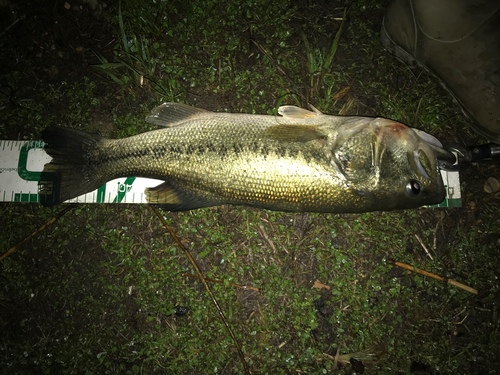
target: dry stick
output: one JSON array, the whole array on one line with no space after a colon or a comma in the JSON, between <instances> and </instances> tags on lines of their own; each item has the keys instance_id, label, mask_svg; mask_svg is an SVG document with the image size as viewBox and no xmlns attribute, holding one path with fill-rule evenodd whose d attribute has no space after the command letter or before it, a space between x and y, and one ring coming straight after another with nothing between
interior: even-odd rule
<instances>
[{"instance_id":1,"label":"dry stick","mask_svg":"<svg viewBox=\"0 0 500 375\"><path fill-rule=\"evenodd\" d=\"M262 45L257 42L253 40L251 40L262 53L268 57L268 58L275 67L285 76L291 81L293 81L291 79L285 71L281 68L279 63L274 59Z\"/></svg>"},{"instance_id":2,"label":"dry stick","mask_svg":"<svg viewBox=\"0 0 500 375\"><path fill-rule=\"evenodd\" d=\"M337 365L339 357L340 351L340 344L337 348L336 354L334 360L334 362L332 367L335 371L337 369Z\"/></svg>"},{"instance_id":3,"label":"dry stick","mask_svg":"<svg viewBox=\"0 0 500 375\"><path fill-rule=\"evenodd\" d=\"M455 286L465 290L473 294L478 294L478 291L468 286L448 278L437 275L417 268L416 271L418 273L438 280ZM387 260L387 263L395 265L406 269L411 271L415 271L415 268L413 266L403 263L395 261Z\"/></svg>"},{"instance_id":4,"label":"dry stick","mask_svg":"<svg viewBox=\"0 0 500 375\"><path fill-rule=\"evenodd\" d=\"M262 225L259 225L258 227L260 230L260 232L263 237L268 243L272 249L275 254L277 252L277 250L273 243L269 237L267 233Z\"/></svg>"},{"instance_id":5,"label":"dry stick","mask_svg":"<svg viewBox=\"0 0 500 375\"><path fill-rule=\"evenodd\" d=\"M20 21L20 18L18 18L12 22L1 34L0 32L0 37L4 35L7 31Z\"/></svg>"},{"instance_id":6,"label":"dry stick","mask_svg":"<svg viewBox=\"0 0 500 375\"><path fill-rule=\"evenodd\" d=\"M259 289L251 286L246 286L238 284L232 283L230 281L229 285L247 290L261 291ZM189 274L187 274L182 272L180 273L182 276L199 279L199 277L195 275ZM208 278L205 279L208 281L213 282L219 284L224 284L222 281Z\"/></svg>"},{"instance_id":7,"label":"dry stick","mask_svg":"<svg viewBox=\"0 0 500 375\"><path fill-rule=\"evenodd\" d=\"M415 236L418 241L425 251L432 261L434 259L420 238L416 233Z\"/></svg>"},{"instance_id":8,"label":"dry stick","mask_svg":"<svg viewBox=\"0 0 500 375\"><path fill-rule=\"evenodd\" d=\"M73 203L61 211L54 217L47 222L30 235L28 236L10 249L0 257L0 261L2 260L17 250L23 245L30 240L36 235L47 228L48 227L55 222L65 214L69 211L76 207L77 203Z\"/></svg>"},{"instance_id":9,"label":"dry stick","mask_svg":"<svg viewBox=\"0 0 500 375\"><path fill-rule=\"evenodd\" d=\"M237 339L229 325L225 317L223 312L211 290L205 278L188 249L184 247L182 243L170 227L158 209L152 205L148 205L154 213L155 213L174 239L178 245L185 253L191 263L195 269L201 281L205 287L212 300L216 307L222 320L234 342L243 365L246 374L249 375L251 374Z\"/></svg>"}]
</instances>

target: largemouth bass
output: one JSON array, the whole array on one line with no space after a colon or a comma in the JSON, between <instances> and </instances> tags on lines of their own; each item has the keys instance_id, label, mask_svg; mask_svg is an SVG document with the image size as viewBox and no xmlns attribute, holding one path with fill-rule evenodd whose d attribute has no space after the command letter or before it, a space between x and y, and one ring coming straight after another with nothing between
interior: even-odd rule
<instances>
[{"instance_id":1,"label":"largemouth bass","mask_svg":"<svg viewBox=\"0 0 500 375\"><path fill-rule=\"evenodd\" d=\"M73 129L51 127L42 132L46 152L54 159L45 165L39 185L42 205L51 206L94 190L112 179L123 177L144 177L164 180L164 184L146 191L150 203L160 204L169 211L181 211L224 204L245 205L274 210L304 212L360 212L414 208L424 205L440 203L445 197L445 189L439 172L438 159L447 155L438 140L428 134L384 118L333 116L323 114L314 108L310 111L294 106L281 106L278 112L282 116L216 113L177 103L165 103L153 109L145 121L166 127L123 139L108 139L101 136Z\"/></svg>"}]
</instances>

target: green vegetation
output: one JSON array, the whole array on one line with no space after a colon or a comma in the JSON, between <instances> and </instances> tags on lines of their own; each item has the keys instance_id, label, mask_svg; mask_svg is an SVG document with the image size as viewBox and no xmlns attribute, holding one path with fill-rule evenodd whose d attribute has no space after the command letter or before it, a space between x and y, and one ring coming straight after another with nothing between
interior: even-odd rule
<instances>
[{"instance_id":1,"label":"green vegetation","mask_svg":"<svg viewBox=\"0 0 500 375\"><path fill-rule=\"evenodd\" d=\"M148 110L161 101L177 100L211 110L253 113L275 113L278 105L311 103L326 113L391 117L428 131L442 140L475 142L458 110L432 77L419 70L411 70L381 49L377 36L386 3L382 1L331 2L265 1L127 1L71 3L67 10L62 2L25 2L2 14L2 31L19 19L1 38L0 139L39 139L41 130L50 125L70 126L120 138L154 129L143 120ZM500 343L498 268L500 233L497 197L483 192L482 184L499 169L479 165L462 174L464 207L355 215L295 214L227 206L163 215L192 253L206 277L222 282L209 284L241 345L252 374L350 374L359 367L349 364L350 357L363 362L366 373L485 374L497 372ZM148 207L139 205L81 205L0 263L0 372L12 374L181 374L244 373L233 342L200 281L185 256ZM0 256L51 218L62 208L46 209L34 204L0 204ZM479 290L478 296L388 264L390 258L458 281ZM44 14L50 14L54 23L48 33ZM189 308L186 315L175 315L179 305ZM230 283L255 287L260 291L235 287ZM434 259L430 259L418 239L422 241ZM26 35L35 41L26 47ZM340 32L343 17L349 17Z\"/></svg>"}]
</instances>

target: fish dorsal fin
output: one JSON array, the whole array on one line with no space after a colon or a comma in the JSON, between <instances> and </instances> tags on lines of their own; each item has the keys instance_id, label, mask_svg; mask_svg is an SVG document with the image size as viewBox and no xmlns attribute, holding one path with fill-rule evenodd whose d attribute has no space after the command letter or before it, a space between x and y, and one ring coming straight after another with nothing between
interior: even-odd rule
<instances>
[{"instance_id":1,"label":"fish dorsal fin","mask_svg":"<svg viewBox=\"0 0 500 375\"><path fill-rule=\"evenodd\" d=\"M176 123L180 122L189 118L199 115L210 113L210 112L205 110L180 103L166 102L152 109L150 114L146 118L146 122L161 126L172 127L177 125Z\"/></svg>"},{"instance_id":2,"label":"fish dorsal fin","mask_svg":"<svg viewBox=\"0 0 500 375\"><path fill-rule=\"evenodd\" d=\"M314 111L310 111L296 106L286 105L287 106L282 106L278 108L278 113L284 117L295 119L303 119L316 117L322 114L321 112L311 105L310 105L313 110Z\"/></svg>"},{"instance_id":3,"label":"fish dorsal fin","mask_svg":"<svg viewBox=\"0 0 500 375\"><path fill-rule=\"evenodd\" d=\"M326 134L320 131L318 125L292 125L289 124L285 125L278 125L272 126L266 129L265 134L266 137L275 140L287 142L306 142L317 139L323 139L327 138Z\"/></svg>"}]
</instances>

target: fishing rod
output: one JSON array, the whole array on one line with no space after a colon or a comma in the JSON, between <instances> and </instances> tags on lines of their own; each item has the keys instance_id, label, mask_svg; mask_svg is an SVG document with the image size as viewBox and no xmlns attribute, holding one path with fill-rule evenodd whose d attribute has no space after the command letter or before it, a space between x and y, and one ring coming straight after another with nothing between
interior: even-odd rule
<instances>
[{"instance_id":1,"label":"fishing rod","mask_svg":"<svg viewBox=\"0 0 500 375\"><path fill-rule=\"evenodd\" d=\"M448 154L453 154L453 158L444 157L440 159L439 168L448 171L461 171L470 167L474 163L488 162L500 160L500 144L490 143L482 145L467 146L456 143L446 143L442 147L450 153Z\"/></svg>"}]
</instances>

